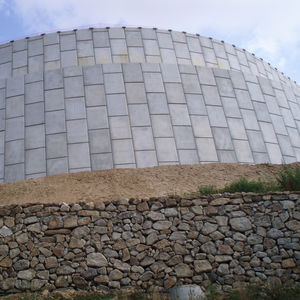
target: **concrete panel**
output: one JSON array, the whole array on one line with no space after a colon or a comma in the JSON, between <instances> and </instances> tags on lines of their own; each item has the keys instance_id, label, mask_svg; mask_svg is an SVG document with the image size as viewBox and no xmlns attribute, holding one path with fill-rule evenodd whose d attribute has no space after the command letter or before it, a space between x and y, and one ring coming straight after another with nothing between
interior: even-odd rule
<instances>
[{"instance_id":1,"label":"concrete panel","mask_svg":"<svg viewBox=\"0 0 300 300\"><path fill-rule=\"evenodd\" d=\"M47 160L47 174L48 176L57 174L68 173L68 159L66 156L65 158L61 158L51 159Z\"/></svg>"},{"instance_id":2,"label":"concrete panel","mask_svg":"<svg viewBox=\"0 0 300 300\"><path fill-rule=\"evenodd\" d=\"M45 119L44 110L45 112L44 106L44 102L41 102L37 103L29 104L25 105L25 126L28 126L41 124L45 123Z\"/></svg>"},{"instance_id":3,"label":"concrete panel","mask_svg":"<svg viewBox=\"0 0 300 300\"><path fill-rule=\"evenodd\" d=\"M13 68L18 68L22 67L27 66L27 54L28 56L27 50L26 50L14 53L13 54Z\"/></svg>"},{"instance_id":4,"label":"concrete panel","mask_svg":"<svg viewBox=\"0 0 300 300\"><path fill-rule=\"evenodd\" d=\"M160 162L172 162L170 161L178 162L178 157L175 142L174 138L156 138L155 140L157 155L159 163Z\"/></svg>"},{"instance_id":5,"label":"concrete panel","mask_svg":"<svg viewBox=\"0 0 300 300\"><path fill-rule=\"evenodd\" d=\"M20 96L14 96L16 97L7 98L6 107L6 118L10 118L22 116L24 115L24 96L22 95Z\"/></svg>"},{"instance_id":6,"label":"concrete panel","mask_svg":"<svg viewBox=\"0 0 300 300\"><path fill-rule=\"evenodd\" d=\"M242 119L228 118L227 120L230 132L233 139L238 139L247 140L247 135L245 130L243 121Z\"/></svg>"},{"instance_id":7,"label":"concrete panel","mask_svg":"<svg viewBox=\"0 0 300 300\"><path fill-rule=\"evenodd\" d=\"M237 159L234 151L222 150L217 150L218 157L220 162L225 163L237 163Z\"/></svg>"},{"instance_id":8,"label":"concrete panel","mask_svg":"<svg viewBox=\"0 0 300 300\"><path fill-rule=\"evenodd\" d=\"M57 44L53 44L55 45L51 45L45 46L44 51L44 52L45 57L44 58L45 62L53 61L61 59L60 58L59 45Z\"/></svg>"},{"instance_id":9,"label":"concrete panel","mask_svg":"<svg viewBox=\"0 0 300 300\"><path fill-rule=\"evenodd\" d=\"M211 69L206 68L202 67L197 67L197 71L200 83L200 84L209 85L216 85L215 76L214 78L213 70Z\"/></svg>"},{"instance_id":10,"label":"concrete panel","mask_svg":"<svg viewBox=\"0 0 300 300\"><path fill-rule=\"evenodd\" d=\"M175 53L176 52L172 49L162 49L160 50L161 54L162 62L166 64L175 64L177 63L177 59Z\"/></svg>"},{"instance_id":11,"label":"concrete panel","mask_svg":"<svg viewBox=\"0 0 300 300\"><path fill-rule=\"evenodd\" d=\"M122 74L118 73L114 73L116 74L104 74L104 78L106 93L108 94L125 93L125 89L124 85L123 78Z\"/></svg>"},{"instance_id":12,"label":"concrete panel","mask_svg":"<svg viewBox=\"0 0 300 300\"><path fill-rule=\"evenodd\" d=\"M148 55L158 55L159 57L160 53L157 41L155 40L144 40L144 44L145 54Z\"/></svg>"},{"instance_id":13,"label":"concrete panel","mask_svg":"<svg viewBox=\"0 0 300 300\"><path fill-rule=\"evenodd\" d=\"M266 103L269 113L274 114L281 115L280 109L278 105L277 100L275 97L267 95L263 96L265 97Z\"/></svg>"},{"instance_id":14,"label":"concrete panel","mask_svg":"<svg viewBox=\"0 0 300 300\"><path fill-rule=\"evenodd\" d=\"M129 61L131 62L138 63L142 63L146 61L144 51L144 49L140 47L131 47L128 49L129 57Z\"/></svg>"},{"instance_id":15,"label":"concrete panel","mask_svg":"<svg viewBox=\"0 0 300 300\"><path fill-rule=\"evenodd\" d=\"M80 97L84 96L83 79L82 77L66 77L68 78L64 78L65 90L65 97L67 98Z\"/></svg>"},{"instance_id":16,"label":"concrete panel","mask_svg":"<svg viewBox=\"0 0 300 300\"><path fill-rule=\"evenodd\" d=\"M300 134L298 130L294 128L287 127L287 129L291 142L291 144L295 147L299 147L300 149Z\"/></svg>"},{"instance_id":17,"label":"concrete panel","mask_svg":"<svg viewBox=\"0 0 300 300\"><path fill-rule=\"evenodd\" d=\"M259 85L251 82L247 82L247 84L251 98L252 100L260 102L265 102L264 99L264 98Z\"/></svg>"},{"instance_id":18,"label":"concrete panel","mask_svg":"<svg viewBox=\"0 0 300 300\"><path fill-rule=\"evenodd\" d=\"M138 104L134 105L128 105L129 111L131 126L150 126L150 120L148 106L147 104Z\"/></svg>"},{"instance_id":19,"label":"concrete panel","mask_svg":"<svg viewBox=\"0 0 300 300\"><path fill-rule=\"evenodd\" d=\"M186 103L185 95L184 94L182 85L177 83L165 83L165 88L168 100L168 103Z\"/></svg>"},{"instance_id":20,"label":"concrete panel","mask_svg":"<svg viewBox=\"0 0 300 300\"><path fill-rule=\"evenodd\" d=\"M135 159L134 154L132 140L130 139L126 139L122 140L113 140L112 143L113 155L113 159L115 164L130 164L135 163Z\"/></svg>"},{"instance_id":21,"label":"concrete panel","mask_svg":"<svg viewBox=\"0 0 300 300\"><path fill-rule=\"evenodd\" d=\"M74 120L68 121L66 122L67 128L67 137L68 143L79 143L88 142L88 136L87 127L87 123L85 119L81 120Z\"/></svg>"},{"instance_id":22,"label":"concrete panel","mask_svg":"<svg viewBox=\"0 0 300 300\"><path fill-rule=\"evenodd\" d=\"M257 120L257 118L254 111L252 110L246 110L242 109L241 111L242 117L244 121L245 127L247 129L256 130L260 130Z\"/></svg>"},{"instance_id":23,"label":"concrete panel","mask_svg":"<svg viewBox=\"0 0 300 300\"><path fill-rule=\"evenodd\" d=\"M281 135L278 134L277 137L281 151L282 155L293 156L295 156L295 153L291 144L289 136Z\"/></svg>"},{"instance_id":24,"label":"concrete panel","mask_svg":"<svg viewBox=\"0 0 300 300\"><path fill-rule=\"evenodd\" d=\"M270 163L270 161L269 157L267 153L259 153L253 152L254 163L256 164L269 163Z\"/></svg>"},{"instance_id":25,"label":"concrete panel","mask_svg":"<svg viewBox=\"0 0 300 300\"><path fill-rule=\"evenodd\" d=\"M97 64L110 63L112 63L112 59L111 52L110 48L96 48L94 49L95 53L95 60Z\"/></svg>"},{"instance_id":26,"label":"concrete panel","mask_svg":"<svg viewBox=\"0 0 300 300\"><path fill-rule=\"evenodd\" d=\"M47 146L46 151L47 159L49 159L61 157L67 157L68 154L67 149L67 137L66 133L62 133L58 134L46 135L46 144Z\"/></svg>"},{"instance_id":27,"label":"concrete panel","mask_svg":"<svg viewBox=\"0 0 300 300\"><path fill-rule=\"evenodd\" d=\"M186 126L175 126L173 127L175 139L176 141L176 145L177 149L195 149L196 147L193 132L192 127Z\"/></svg>"},{"instance_id":28,"label":"concrete panel","mask_svg":"<svg viewBox=\"0 0 300 300\"><path fill-rule=\"evenodd\" d=\"M165 94L161 93L148 93L147 96L149 107L150 114L168 114L169 112L166 96Z\"/></svg>"},{"instance_id":29,"label":"concrete panel","mask_svg":"<svg viewBox=\"0 0 300 300\"><path fill-rule=\"evenodd\" d=\"M287 135L288 134L282 117L281 116L273 115L271 113L270 118L271 116L273 126L276 133L279 134Z\"/></svg>"},{"instance_id":30,"label":"concrete panel","mask_svg":"<svg viewBox=\"0 0 300 300\"><path fill-rule=\"evenodd\" d=\"M238 104L236 99L234 98L232 98L222 97L222 105L223 103L224 110L226 117L242 118L241 117L241 116Z\"/></svg>"},{"instance_id":31,"label":"concrete panel","mask_svg":"<svg viewBox=\"0 0 300 300\"><path fill-rule=\"evenodd\" d=\"M220 96L231 97L235 97L235 96L232 84L230 79L224 78L216 77L216 81L219 91Z\"/></svg>"},{"instance_id":32,"label":"concrete panel","mask_svg":"<svg viewBox=\"0 0 300 300\"><path fill-rule=\"evenodd\" d=\"M24 94L24 77L22 76L18 76L20 77L16 77L7 79L6 94L7 97L10 97Z\"/></svg>"},{"instance_id":33,"label":"concrete panel","mask_svg":"<svg viewBox=\"0 0 300 300\"><path fill-rule=\"evenodd\" d=\"M267 106L265 103L253 102L254 110L255 110L258 121L271 122L270 114L269 114Z\"/></svg>"},{"instance_id":34,"label":"concrete panel","mask_svg":"<svg viewBox=\"0 0 300 300\"><path fill-rule=\"evenodd\" d=\"M217 162L218 160L217 154L214 141L212 138L197 138L196 141L199 157L201 162Z\"/></svg>"},{"instance_id":35,"label":"concrete panel","mask_svg":"<svg viewBox=\"0 0 300 300\"><path fill-rule=\"evenodd\" d=\"M144 73L144 77L145 83L146 92L164 92L164 88L162 79L161 74L157 73Z\"/></svg>"},{"instance_id":36,"label":"concrete panel","mask_svg":"<svg viewBox=\"0 0 300 300\"><path fill-rule=\"evenodd\" d=\"M43 83L42 81L40 82L35 82L28 84L25 85L25 103L28 104L38 102L40 102L44 100L43 92L44 94L43 87Z\"/></svg>"},{"instance_id":37,"label":"concrete panel","mask_svg":"<svg viewBox=\"0 0 300 300\"><path fill-rule=\"evenodd\" d=\"M180 164L186 165L187 164L198 164L199 162L198 154L196 150L178 150L179 160Z\"/></svg>"},{"instance_id":38,"label":"concrete panel","mask_svg":"<svg viewBox=\"0 0 300 300\"><path fill-rule=\"evenodd\" d=\"M127 82L143 82L143 76L141 66L140 64L124 64L123 67L124 81Z\"/></svg>"},{"instance_id":39,"label":"concrete panel","mask_svg":"<svg viewBox=\"0 0 300 300\"><path fill-rule=\"evenodd\" d=\"M266 152L266 149L264 140L261 132L257 131L255 131L247 130L247 133L250 145L253 152Z\"/></svg>"},{"instance_id":40,"label":"concrete panel","mask_svg":"<svg viewBox=\"0 0 300 300\"><path fill-rule=\"evenodd\" d=\"M91 41L77 41L77 52L79 57L83 57L94 56L93 46L93 42Z\"/></svg>"},{"instance_id":41,"label":"concrete panel","mask_svg":"<svg viewBox=\"0 0 300 300\"><path fill-rule=\"evenodd\" d=\"M181 104L169 104L169 106L170 114L173 126L176 125L191 125L189 114L187 109L187 105Z\"/></svg>"},{"instance_id":42,"label":"concrete panel","mask_svg":"<svg viewBox=\"0 0 300 300\"><path fill-rule=\"evenodd\" d=\"M86 118L86 111L84 98L69 98L71 99L66 99L65 103L66 111L66 120L81 119Z\"/></svg>"},{"instance_id":43,"label":"concrete panel","mask_svg":"<svg viewBox=\"0 0 300 300\"><path fill-rule=\"evenodd\" d=\"M135 152L137 168L143 168L157 166L158 164L157 160L156 153L155 151L137 151Z\"/></svg>"},{"instance_id":44,"label":"concrete panel","mask_svg":"<svg viewBox=\"0 0 300 300\"><path fill-rule=\"evenodd\" d=\"M72 35L61 35L60 38L61 51L70 50L76 49L76 39L75 34L70 34Z\"/></svg>"},{"instance_id":45,"label":"concrete panel","mask_svg":"<svg viewBox=\"0 0 300 300\"><path fill-rule=\"evenodd\" d=\"M140 32L138 31L126 31L126 42L128 47L142 47L143 45L142 37Z\"/></svg>"},{"instance_id":46,"label":"concrete panel","mask_svg":"<svg viewBox=\"0 0 300 300\"><path fill-rule=\"evenodd\" d=\"M111 169L114 167L113 164L112 153L105 153L101 154L92 154L91 157L91 162L92 170L100 170Z\"/></svg>"},{"instance_id":47,"label":"concrete panel","mask_svg":"<svg viewBox=\"0 0 300 300\"><path fill-rule=\"evenodd\" d=\"M189 112L190 115L207 115L207 111L205 106L204 99L202 95L188 94L185 95L185 96Z\"/></svg>"},{"instance_id":48,"label":"concrete panel","mask_svg":"<svg viewBox=\"0 0 300 300\"><path fill-rule=\"evenodd\" d=\"M25 153L26 160L25 167L25 173L28 174L42 173L46 172L46 161L45 148L41 148L37 149L27 150Z\"/></svg>"},{"instance_id":49,"label":"concrete panel","mask_svg":"<svg viewBox=\"0 0 300 300\"><path fill-rule=\"evenodd\" d=\"M212 128L213 136L215 141L216 147L216 149L221 150L233 150L233 148L231 136L228 128L218 128L214 127Z\"/></svg>"},{"instance_id":50,"label":"concrete panel","mask_svg":"<svg viewBox=\"0 0 300 300\"><path fill-rule=\"evenodd\" d=\"M238 162L241 163L254 163L254 160L251 151L248 141L233 140L234 147Z\"/></svg>"},{"instance_id":51,"label":"concrete panel","mask_svg":"<svg viewBox=\"0 0 300 300\"><path fill-rule=\"evenodd\" d=\"M126 93L127 99L128 104L134 104L143 103L147 103L145 89L144 83L126 83L125 85L126 89Z\"/></svg>"},{"instance_id":52,"label":"concrete panel","mask_svg":"<svg viewBox=\"0 0 300 300\"><path fill-rule=\"evenodd\" d=\"M198 76L193 74L181 74L182 81L183 87L185 93L197 94L201 94L202 93L201 90L200 85L198 81Z\"/></svg>"},{"instance_id":53,"label":"concrete panel","mask_svg":"<svg viewBox=\"0 0 300 300\"><path fill-rule=\"evenodd\" d=\"M127 103L126 99L125 94L116 94L112 95L107 95L107 99L108 115L110 116L127 115L128 113Z\"/></svg>"},{"instance_id":54,"label":"concrete panel","mask_svg":"<svg viewBox=\"0 0 300 300\"><path fill-rule=\"evenodd\" d=\"M38 55L40 56L29 57L28 62L28 70L30 73L37 72L43 72L44 70L44 60L43 55Z\"/></svg>"},{"instance_id":55,"label":"concrete panel","mask_svg":"<svg viewBox=\"0 0 300 300\"><path fill-rule=\"evenodd\" d=\"M151 127L133 127L132 130L133 139L134 149L137 150L153 150L155 146L154 147L154 142L153 138L152 129Z\"/></svg>"},{"instance_id":56,"label":"concrete panel","mask_svg":"<svg viewBox=\"0 0 300 300\"><path fill-rule=\"evenodd\" d=\"M278 143L274 129L271 123L259 122L264 139L265 142L274 143Z\"/></svg>"},{"instance_id":57,"label":"concrete panel","mask_svg":"<svg viewBox=\"0 0 300 300\"><path fill-rule=\"evenodd\" d=\"M202 89L206 105L221 105L220 97L217 88L214 86L202 86Z\"/></svg>"},{"instance_id":58,"label":"concrete panel","mask_svg":"<svg viewBox=\"0 0 300 300\"><path fill-rule=\"evenodd\" d=\"M173 136L173 132L172 127L171 120L169 115L152 115L151 118L153 131L154 137L171 137Z\"/></svg>"},{"instance_id":59,"label":"concrete panel","mask_svg":"<svg viewBox=\"0 0 300 300\"><path fill-rule=\"evenodd\" d=\"M57 133L66 132L65 117L65 112L62 110L58 111L45 112L46 128L46 134L52 134Z\"/></svg>"},{"instance_id":60,"label":"concrete panel","mask_svg":"<svg viewBox=\"0 0 300 300\"><path fill-rule=\"evenodd\" d=\"M44 82L45 90L63 88L63 75L61 70L50 70L44 73Z\"/></svg>"},{"instance_id":61,"label":"concrete panel","mask_svg":"<svg viewBox=\"0 0 300 300\"><path fill-rule=\"evenodd\" d=\"M165 33L159 33L158 31L157 36L157 37L160 49L161 48L167 48L171 49L173 48L173 44L172 39L170 35Z\"/></svg>"},{"instance_id":62,"label":"concrete panel","mask_svg":"<svg viewBox=\"0 0 300 300\"><path fill-rule=\"evenodd\" d=\"M95 153L104 153L111 152L111 145L109 129L100 129L96 130L91 130L89 131L90 151L92 154Z\"/></svg>"},{"instance_id":63,"label":"concrete panel","mask_svg":"<svg viewBox=\"0 0 300 300\"><path fill-rule=\"evenodd\" d=\"M130 127L129 120L128 116L118 116L116 117L110 117L109 120L111 136L112 139L120 139L131 138L131 132Z\"/></svg>"},{"instance_id":64,"label":"concrete panel","mask_svg":"<svg viewBox=\"0 0 300 300\"><path fill-rule=\"evenodd\" d=\"M15 118L9 119L6 121L6 141L10 141L20 139L24 139L24 117L19 117Z\"/></svg>"},{"instance_id":65,"label":"concrete panel","mask_svg":"<svg viewBox=\"0 0 300 300\"><path fill-rule=\"evenodd\" d=\"M49 111L60 110L64 109L65 106L64 101L64 90L62 89L57 89L53 90L45 91L45 111Z\"/></svg>"},{"instance_id":66,"label":"concrete panel","mask_svg":"<svg viewBox=\"0 0 300 300\"><path fill-rule=\"evenodd\" d=\"M104 80L101 65L94 65L96 66L91 66L83 67L84 80L84 84L87 85L99 84L103 84L104 82Z\"/></svg>"},{"instance_id":67,"label":"concrete panel","mask_svg":"<svg viewBox=\"0 0 300 300\"><path fill-rule=\"evenodd\" d=\"M222 107L212 106L207 106L207 111L211 126L223 127L227 127L227 124L225 115Z\"/></svg>"},{"instance_id":68,"label":"concrete panel","mask_svg":"<svg viewBox=\"0 0 300 300\"><path fill-rule=\"evenodd\" d=\"M270 163L275 164L282 164L284 163L284 159L283 158L278 144L276 144L266 143L266 146L268 154L270 159Z\"/></svg>"},{"instance_id":69,"label":"concrete panel","mask_svg":"<svg viewBox=\"0 0 300 300\"><path fill-rule=\"evenodd\" d=\"M209 120L207 116L191 116L191 120L194 134L195 137L212 137L211 126L210 128Z\"/></svg>"},{"instance_id":70,"label":"concrete panel","mask_svg":"<svg viewBox=\"0 0 300 300\"><path fill-rule=\"evenodd\" d=\"M24 140L15 140L17 141L13 141L7 142L5 144L5 165L9 165L21 163L24 163Z\"/></svg>"},{"instance_id":71,"label":"concrete panel","mask_svg":"<svg viewBox=\"0 0 300 300\"><path fill-rule=\"evenodd\" d=\"M7 182L11 182L20 180L24 180L25 178L24 164L23 163L21 164L12 165L8 166L5 166L5 176L4 181Z\"/></svg>"},{"instance_id":72,"label":"concrete panel","mask_svg":"<svg viewBox=\"0 0 300 300\"><path fill-rule=\"evenodd\" d=\"M37 126L33 126L27 127L25 129L25 149L32 149L36 148L45 147L45 125L35 125Z\"/></svg>"},{"instance_id":73,"label":"concrete panel","mask_svg":"<svg viewBox=\"0 0 300 300\"><path fill-rule=\"evenodd\" d=\"M284 108L280 108L281 113L285 124L287 126L296 128L296 124L294 119L290 110Z\"/></svg>"},{"instance_id":74,"label":"concrete panel","mask_svg":"<svg viewBox=\"0 0 300 300\"><path fill-rule=\"evenodd\" d=\"M107 128L109 127L108 122L107 110L105 106L100 106L102 107L89 107L86 109L87 113L87 121L88 129L98 129Z\"/></svg>"},{"instance_id":75,"label":"concrete panel","mask_svg":"<svg viewBox=\"0 0 300 300\"><path fill-rule=\"evenodd\" d=\"M280 107L289 108L288 103L286 96L282 90L274 89L275 93L275 96Z\"/></svg>"},{"instance_id":76,"label":"concrete panel","mask_svg":"<svg viewBox=\"0 0 300 300\"><path fill-rule=\"evenodd\" d=\"M69 144L68 147L69 161L69 165L70 169L83 168L90 168L91 163L90 162L90 158L89 147L87 143L82 143L80 144Z\"/></svg>"},{"instance_id":77,"label":"concrete panel","mask_svg":"<svg viewBox=\"0 0 300 300\"><path fill-rule=\"evenodd\" d=\"M181 81L179 70L177 65L175 64L162 64L161 67L162 77L164 82L178 83L182 82Z\"/></svg>"}]
</instances>

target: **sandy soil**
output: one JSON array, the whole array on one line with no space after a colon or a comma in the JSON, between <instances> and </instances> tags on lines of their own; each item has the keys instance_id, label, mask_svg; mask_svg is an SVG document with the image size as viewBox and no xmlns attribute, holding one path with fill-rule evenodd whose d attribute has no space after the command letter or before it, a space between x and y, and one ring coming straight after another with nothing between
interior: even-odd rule
<instances>
[{"instance_id":1,"label":"sandy soil","mask_svg":"<svg viewBox=\"0 0 300 300\"><path fill-rule=\"evenodd\" d=\"M51 203L64 202L69 203L83 200L88 202L93 201L108 201L123 198L140 198L160 196L171 194L176 194L180 195L190 192L195 191L199 185L214 185L222 188L225 184L241 177L245 177L249 179L260 179L273 178L282 169L282 165L273 165L269 164L253 165L225 164L217 163L215 164L189 165L173 166L167 166L139 169L118 169L57 175L36 179L0 184L0 205L32 203ZM292 165L300 165L299 163Z\"/></svg>"}]
</instances>

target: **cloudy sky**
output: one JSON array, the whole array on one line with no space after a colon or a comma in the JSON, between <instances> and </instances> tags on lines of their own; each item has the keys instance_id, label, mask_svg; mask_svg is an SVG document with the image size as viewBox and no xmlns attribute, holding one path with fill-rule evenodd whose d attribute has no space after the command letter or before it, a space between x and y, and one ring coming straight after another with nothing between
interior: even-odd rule
<instances>
[{"instance_id":1,"label":"cloudy sky","mask_svg":"<svg viewBox=\"0 0 300 300\"><path fill-rule=\"evenodd\" d=\"M294 0L0 0L0 42L7 41L41 33L59 30L95 26L134 26L155 27L163 29L170 29L210 36L238 46L256 54L300 84L300 0Z\"/></svg>"}]
</instances>

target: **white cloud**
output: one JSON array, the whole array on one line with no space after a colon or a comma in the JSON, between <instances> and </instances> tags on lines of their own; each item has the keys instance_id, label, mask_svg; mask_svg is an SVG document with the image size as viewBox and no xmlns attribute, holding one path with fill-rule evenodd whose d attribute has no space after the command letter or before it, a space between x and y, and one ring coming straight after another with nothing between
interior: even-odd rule
<instances>
[{"instance_id":1,"label":"white cloud","mask_svg":"<svg viewBox=\"0 0 300 300\"><path fill-rule=\"evenodd\" d=\"M92 25L101 26L111 25L146 26L167 29L182 30L193 33L197 32L203 35L209 35L237 45L262 56L267 60L279 62L283 59L282 55L288 53L288 49L294 49L300 41L300 20L299 16L300 6L300 1L290 0L209 0L109 0L11 0L11 7L17 15L21 17L29 34L44 31L75 28ZM299 56L298 52L294 51L294 55ZM5 1L0 0L0 5Z\"/></svg>"}]
</instances>

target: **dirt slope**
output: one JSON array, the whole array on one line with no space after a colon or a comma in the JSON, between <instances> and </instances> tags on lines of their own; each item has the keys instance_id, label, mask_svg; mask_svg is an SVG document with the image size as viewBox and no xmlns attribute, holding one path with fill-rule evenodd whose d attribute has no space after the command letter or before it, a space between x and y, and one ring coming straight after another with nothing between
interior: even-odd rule
<instances>
[{"instance_id":1,"label":"dirt slope","mask_svg":"<svg viewBox=\"0 0 300 300\"><path fill-rule=\"evenodd\" d=\"M281 171L282 166L269 164L253 165L225 164L215 163L217 164L188 165L178 166L167 166L139 169L119 169L68 174L57 175L36 179L0 184L0 205L43 202L42 203L64 202L68 203L82 200L89 201L106 201L118 199L135 197L140 198L159 196L170 194L182 194L188 192L195 191L199 185L214 185L222 188L225 184L241 177L245 177L249 179L260 179L272 178Z\"/></svg>"}]
</instances>

